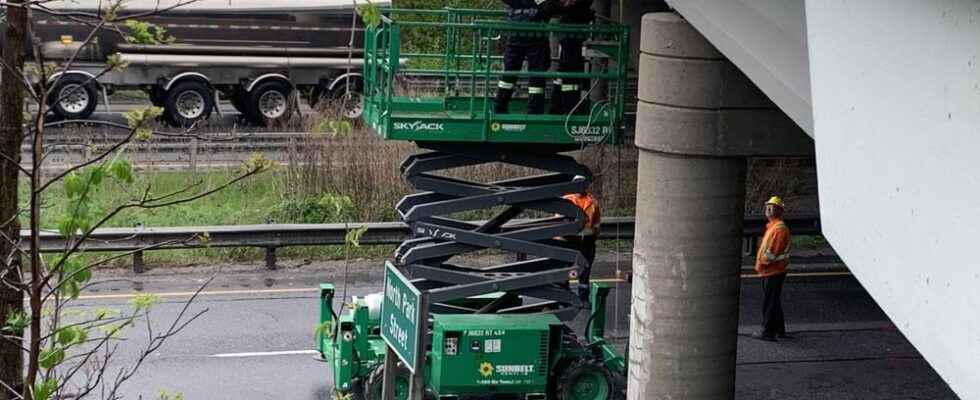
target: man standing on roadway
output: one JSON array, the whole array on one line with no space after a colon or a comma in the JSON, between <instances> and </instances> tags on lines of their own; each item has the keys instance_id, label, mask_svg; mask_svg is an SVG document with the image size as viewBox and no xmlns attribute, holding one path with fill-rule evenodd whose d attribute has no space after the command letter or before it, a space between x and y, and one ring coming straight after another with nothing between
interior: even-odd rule
<instances>
[{"instance_id":1,"label":"man standing on roadway","mask_svg":"<svg viewBox=\"0 0 980 400\"><path fill-rule=\"evenodd\" d=\"M763 324L762 331L753 335L754 338L767 341L776 341L777 337L787 339L791 337L786 334L784 315L781 300L781 293L785 279L789 262L790 244L790 232L782 217L785 210L785 204L779 196L773 196L765 205L765 215L769 221L756 257L755 270L763 279L764 298L763 303Z\"/></svg>"},{"instance_id":2,"label":"man standing on roadway","mask_svg":"<svg viewBox=\"0 0 980 400\"><path fill-rule=\"evenodd\" d=\"M560 78L554 79L549 114L566 114L574 111L578 114L589 114L590 107L587 101L581 101L581 91L588 89L589 80L582 78ZM569 72L584 73L585 61L583 57L583 48L584 38L576 36L572 33L559 33L562 37L559 41L559 57L558 72ZM565 24L587 24L592 22L595 14L591 7L594 0L562 0L561 16L559 22Z\"/></svg>"},{"instance_id":3,"label":"man standing on roadway","mask_svg":"<svg viewBox=\"0 0 980 400\"><path fill-rule=\"evenodd\" d=\"M518 31L505 34L506 43L504 53L504 71L521 71L524 61L528 61L528 72L547 72L550 67L551 56L548 35L544 32L532 32ZM511 22L545 22L558 10L560 3L556 0L502 0L507 6L507 20ZM545 77L540 77L529 77L527 114L543 114L545 107ZM504 114L509 112L509 104L514 92L518 76L504 75L499 80L495 101L494 112L498 114Z\"/></svg>"},{"instance_id":4,"label":"man standing on roadway","mask_svg":"<svg viewBox=\"0 0 980 400\"><path fill-rule=\"evenodd\" d=\"M568 194L562 197L582 209L586 219L583 228L577 235L565 237L571 248L578 249L586 259L588 265L582 267L579 272L578 283L578 293L581 298L585 299L588 295L591 271L596 255L596 245L601 219L601 212L598 201L586 189L581 192ZM584 179L584 177L576 176L575 180Z\"/></svg>"}]
</instances>

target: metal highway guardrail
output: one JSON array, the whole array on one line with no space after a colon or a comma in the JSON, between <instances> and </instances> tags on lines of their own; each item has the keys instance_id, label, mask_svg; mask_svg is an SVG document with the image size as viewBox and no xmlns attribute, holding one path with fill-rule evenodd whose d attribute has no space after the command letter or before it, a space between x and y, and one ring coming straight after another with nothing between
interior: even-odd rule
<instances>
[{"instance_id":1,"label":"metal highway guardrail","mask_svg":"<svg viewBox=\"0 0 980 400\"><path fill-rule=\"evenodd\" d=\"M370 222L343 224L283 224L137 228L103 228L95 230L78 249L87 252L131 252L133 257L133 271L140 274L144 270L143 251L212 248L262 248L266 250L266 266L270 269L276 269L276 250L283 247L302 246L344 245L347 231L366 225L368 230L360 237L360 245L397 245L410 237L410 231L407 225L401 222ZM612 217L602 220L600 240L634 239L635 225L634 217ZM750 216L745 219L743 233L743 251L754 249L757 238L764 232L766 220L760 216ZM786 221L795 235L820 235L819 218L810 216L788 217ZM41 251L48 253L63 252L67 246L66 239L57 232L43 231L40 236ZM22 243L29 243L29 231L21 231Z\"/></svg>"}]
</instances>

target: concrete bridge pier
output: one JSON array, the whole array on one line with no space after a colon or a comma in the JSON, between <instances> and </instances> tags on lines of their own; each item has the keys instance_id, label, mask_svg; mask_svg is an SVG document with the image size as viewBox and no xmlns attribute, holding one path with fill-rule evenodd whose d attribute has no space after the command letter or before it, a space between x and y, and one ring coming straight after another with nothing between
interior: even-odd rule
<instances>
[{"instance_id":1,"label":"concrete bridge pier","mask_svg":"<svg viewBox=\"0 0 980 400\"><path fill-rule=\"evenodd\" d=\"M666 399L731 399L734 394L741 239L744 210L746 158L764 155L813 155L813 142L750 81L689 24L674 12L645 14L642 23L636 144L640 150L636 213L637 227L634 251L634 271L628 395L629 400Z\"/></svg>"}]
</instances>

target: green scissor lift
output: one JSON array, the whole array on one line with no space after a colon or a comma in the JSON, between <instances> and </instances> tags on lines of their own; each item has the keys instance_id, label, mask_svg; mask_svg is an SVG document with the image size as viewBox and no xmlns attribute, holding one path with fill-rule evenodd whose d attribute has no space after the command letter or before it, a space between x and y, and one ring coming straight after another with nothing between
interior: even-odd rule
<instances>
[{"instance_id":1,"label":"green scissor lift","mask_svg":"<svg viewBox=\"0 0 980 400\"><path fill-rule=\"evenodd\" d=\"M500 398L602 400L621 397L626 369L624 359L604 338L606 298L612 286L593 282L585 301L568 284L588 262L578 250L554 238L578 234L584 224L585 214L560 196L586 190L593 178L590 170L565 153L594 144L621 144L629 49L628 28L601 18L589 25L505 22L503 11L446 8L442 10L385 9L380 25L367 28L365 35L365 122L386 140L413 141L424 151L402 162L402 175L420 192L404 197L397 207L400 216L411 228L414 235L396 250L393 261L415 291L427 293L426 312L420 335L422 357L415 373L423 375L426 396L443 399L489 396ZM492 112L496 83L503 74L501 53L507 36L581 37L591 71L574 73L507 71L521 82L533 76L588 79L587 96L597 87L605 88L604 96L567 115L527 115L525 98L516 94L506 115ZM386 346L380 331L386 326L378 297L354 298L346 312L337 313L333 306L335 291L333 284L321 285L321 320L333 327L317 337L318 349L332 368L335 388L340 397L380 399ZM512 165L541 172L497 182L474 182L445 175L446 170L491 163ZM520 254L519 260L491 266L473 264L458 256L484 250ZM396 399L409 398L409 373L400 367L393 379ZM416 52L405 46L406 40L438 41L440 51ZM578 336L567 324L585 308L589 309L585 332ZM459 213L493 210L491 219L477 222L455 218ZM440 82L436 90L417 89L416 79Z\"/></svg>"}]
</instances>

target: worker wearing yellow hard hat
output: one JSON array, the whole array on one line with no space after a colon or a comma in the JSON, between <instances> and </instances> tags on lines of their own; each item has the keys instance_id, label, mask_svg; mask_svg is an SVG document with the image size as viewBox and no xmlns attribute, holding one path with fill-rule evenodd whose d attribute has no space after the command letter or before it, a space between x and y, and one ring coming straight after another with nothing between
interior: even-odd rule
<instances>
[{"instance_id":1,"label":"worker wearing yellow hard hat","mask_svg":"<svg viewBox=\"0 0 980 400\"><path fill-rule=\"evenodd\" d=\"M779 207L784 210L785 210L785 205L781 197L777 196L773 196L765 203L768 205L774 205Z\"/></svg>"},{"instance_id":2,"label":"worker wearing yellow hard hat","mask_svg":"<svg viewBox=\"0 0 980 400\"><path fill-rule=\"evenodd\" d=\"M763 326L761 332L752 336L758 339L769 341L776 341L777 337L786 339L790 338L785 329L785 323L781 300L781 293L789 263L790 245L790 232L783 218L786 206L783 200L778 196L772 196L765 204L765 213L768 223L757 253L755 269L758 274L763 277L764 298L763 303Z\"/></svg>"}]
</instances>

